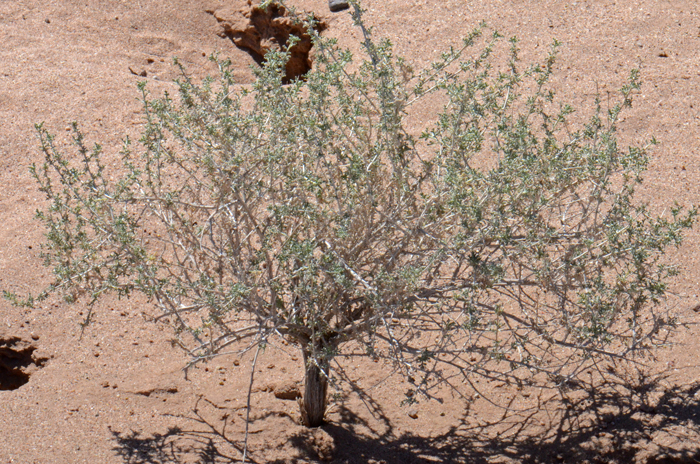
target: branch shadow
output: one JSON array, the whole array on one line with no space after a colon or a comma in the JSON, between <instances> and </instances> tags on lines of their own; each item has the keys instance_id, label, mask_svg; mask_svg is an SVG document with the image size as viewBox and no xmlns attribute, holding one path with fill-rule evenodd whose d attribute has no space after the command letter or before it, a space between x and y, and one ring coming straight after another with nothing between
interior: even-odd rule
<instances>
[{"instance_id":1,"label":"branch shadow","mask_svg":"<svg viewBox=\"0 0 700 464\"><path fill-rule=\"evenodd\" d=\"M190 423L191 427L186 429L179 426L171 426L164 434L143 435L137 431L121 432L110 429L115 444L113 451L127 464L179 464L183 463L204 464L214 464L240 462L244 452L243 440L235 440L229 437L226 429L230 422L230 408L219 406L200 395L189 415L165 415ZM216 418L207 417L203 406L220 412ZM254 464L260 462L247 455L247 462Z\"/></svg>"},{"instance_id":2,"label":"branch shadow","mask_svg":"<svg viewBox=\"0 0 700 464\"><path fill-rule=\"evenodd\" d=\"M293 452L267 460L264 449L257 449L246 461L252 463L295 464L315 462L397 464L516 462L530 464L566 463L661 464L700 463L700 382L687 385L671 385L664 374L650 376L637 372L634 376L621 375L602 384L598 382L579 383L570 390L549 397L527 412L508 412L486 424L470 420L470 405L466 402L460 421L444 433L427 437L395 427L377 402L364 394L365 403L372 413L372 419L366 419L340 404L337 411L340 419L316 429L307 429L299 426L289 427L287 445ZM163 434L142 435L135 431L119 432L112 431L116 453L126 464L239 463L243 452L243 437L239 430L233 440L227 431L229 408L221 407L200 397L189 416L173 416L190 422L191 428L171 427ZM290 416L279 412L268 412L254 418L258 430L270 416ZM543 414L550 419L542 424ZM210 410L205 415L202 405Z\"/></svg>"},{"instance_id":3,"label":"branch shadow","mask_svg":"<svg viewBox=\"0 0 700 464\"><path fill-rule=\"evenodd\" d=\"M579 383L575 390L541 404L541 408L558 409L558 416L545 426L541 424L542 410L537 408L525 413L508 413L485 425L470 425L468 405L460 422L444 434L427 438L408 432L397 433L382 413L385 431L370 435L357 432L370 426L350 410L342 408L338 423L324 425L323 429L331 436L335 446L332 462L350 464L369 462L387 464L470 463L516 462L530 464L568 463L661 464L700 463L700 382L683 386L668 386L664 381L667 376L648 377L638 372L637 378L622 377L611 379L604 385ZM277 460L274 464L312 462L319 457L311 431L302 431L289 439L305 458L301 461Z\"/></svg>"}]
</instances>

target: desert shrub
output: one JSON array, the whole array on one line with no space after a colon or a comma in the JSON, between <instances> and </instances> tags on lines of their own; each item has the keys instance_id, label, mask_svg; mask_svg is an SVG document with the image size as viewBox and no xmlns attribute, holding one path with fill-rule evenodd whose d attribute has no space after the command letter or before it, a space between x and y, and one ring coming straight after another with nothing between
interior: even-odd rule
<instances>
[{"instance_id":1,"label":"desert shrub","mask_svg":"<svg viewBox=\"0 0 700 464\"><path fill-rule=\"evenodd\" d=\"M617 141L618 120L640 86L637 71L621 90L618 104L604 110L598 100L584 123L572 128L572 107L557 102L549 80L555 68L556 43L542 64L522 66L515 39L504 47L500 36L482 25L420 73L395 54L389 40L375 40L355 4L354 18L364 37L359 58L310 29L316 52L313 69L303 78L284 84L284 71L290 48L269 53L252 86L236 85L226 60L219 60L220 75L197 84L182 67L178 96L151 98L144 83L140 84L145 118L143 134L138 144L126 139L121 169L106 168L100 147L89 148L75 128L76 157L63 155L44 126L37 126L46 163L31 169L51 205L37 215L47 228L43 257L56 278L49 290L96 303L104 294L144 294L162 319L173 323L176 342L192 356L192 363L284 339L300 348L307 375L301 413L308 426L323 422L332 360L350 350L389 361L416 386L407 393L410 400L438 385L473 382L477 376L566 387L603 359L626 360L663 342L675 322L662 305L669 279L677 271L663 260L668 246L679 246L683 230L691 227L696 212L674 207L668 215L656 218L634 194L648 163L647 147L620 148ZM416 104L430 97L443 105L420 132L406 129Z\"/></svg>"}]
</instances>

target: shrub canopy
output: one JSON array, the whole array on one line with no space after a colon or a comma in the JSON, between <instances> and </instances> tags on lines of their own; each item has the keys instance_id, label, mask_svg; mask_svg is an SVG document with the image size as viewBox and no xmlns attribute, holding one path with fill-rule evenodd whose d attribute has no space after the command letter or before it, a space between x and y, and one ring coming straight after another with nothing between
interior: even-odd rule
<instances>
[{"instance_id":1,"label":"shrub canopy","mask_svg":"<svg viewBox=\"0 0 700 464\"><path fill-rule=\"evenodd\" d=\"M392 361L421 392L456 375L470 384L476 375L520 382L540 379L562 386L603 358L623 359L660 342L673 323L661 304L674 269L664 264L664 250L680 244L682 231L691 226L696 212L673 208L669 217L654 217L634 195L649 161L646 148L617 146L618 119L640 85L636 70L622 90L619 103L605 111L598 102L586 123L575 129L569 121L573 108L557 102L548 82L555 66L556 44L543 63L522 68L515 39L505 57L497 34L482 25L420 73L395 54L388 39L377 42L363 24L359 7L354 16L365 37L359 57L311 31L316 51L313 69L302 79L282 84L290 49L269 53L252 86L236 85L228 61L219 61L220 76L198 84L183 70L178 95L152 99L141 83L146 125L138 145L126 139L122 169L111 170L103 163L101 147L88 148L78 130L74 131L78 157L62 155L43 126L38 126L45 163L32 170L51 205L38 216L47 227L45 263L54 269L53 290L96 302L104 293L143 294L175 328L176 340L196 362L282 337L302 348L309 376L315 375L323 398L332 359L347 348ZM406 129L416 102L429 98L444 105L419 133Z\"/></svg>"}]
</instances>

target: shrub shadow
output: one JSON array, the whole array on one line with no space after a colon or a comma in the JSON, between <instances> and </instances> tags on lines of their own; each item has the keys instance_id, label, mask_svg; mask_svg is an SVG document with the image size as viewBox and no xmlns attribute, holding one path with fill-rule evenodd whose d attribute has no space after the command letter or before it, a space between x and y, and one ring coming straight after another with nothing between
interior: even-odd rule
<instances>
[{"instance_id":1,"label":"shrub shadow","mask_svg":"<svg viewBox=\"0 0 700 464\"><path fill-rule=\"evenodd\" d=\"M219 406L200 395L196 402L191 415L169 416L178 419L183 419L192 425L187 429L177 426L171 426L164 434L143 435L136 431L120 432L109 429L116 444L113 450L127 464L178 464L182 463L211 464L239 462L244 451L243 441L230 438L226 430L230 420L229 413L231 409ZM224 412L214 419L205 413L205 409ZM259 462L248 457L247 462L254 464Z\"/></svg>"},{"instance_id":2,"label":"shrub shadow","mask_svg":"<svg viewBox=\"0 0 700 464\"><path fill-rule=\"evenodd\" d=\"M341 419L322 428L333 438L336 447L332 462L349 464L373 462L385 464L474 463L514 462L531 464L568 463L653 464L700 463L700 382L683 386L667 386L664 374L651 378L637 372L634 378L620 377L609 379L606 385L580 383L567 392L527 413L508 413L485 425L470 425L468 407L466 407L461 422L442 435L426 438L407 432L397 433L375 404L375 410L383 419L386 431L368 436L357 431L370 426L348 409L341 409ZM303 461L277 460L276 464L311 461L315 457L313 444L307 432L296 434L291 440L307 460ZM541 424L543 408L554 410L555 416L546 427Z\"/></svg>"},{"instance_id":3,"label":"shrub shadow","mask_svg":"<svg viewBox=\"0 0 700 464\"><path fill-rule=\"evenodd\" d=\"M271 462L275 464L290 464L325 461L344 464L375 463L391 464L520 462L530 464L565 462L622 464L631 462L649 464L700 463L700 382L681 386L669 386L664 375L648 377L638 373L634 379L619 377L604 385L582 384L526 413L508 413L487 424L473 425L467 405L459 423L443 434L426 438L394 427L378 404L358 391L380 426L373 425L342 405L338 408L339 419L320 428L333 444L332 456L319 454L318 442L319 430L301 429L290 434L288 443L297 451L297 456L268 461L255 453L248 456L248 463ZM190 416L179 416L195 422L192 428L171 427L166 433L143 436L136 432L122 433L113 432L116 453L128 464L223 463L240 462L243 450L243 438L238 432L234 441L226 432L227 418L226 413L215 420L206 418L199 407L201 400L221 409L201 397ZM541 411L550 410L550 422L543 427ZM269 413L255 418L261 420L277 413Z\"/></svg>"}]
</instances>

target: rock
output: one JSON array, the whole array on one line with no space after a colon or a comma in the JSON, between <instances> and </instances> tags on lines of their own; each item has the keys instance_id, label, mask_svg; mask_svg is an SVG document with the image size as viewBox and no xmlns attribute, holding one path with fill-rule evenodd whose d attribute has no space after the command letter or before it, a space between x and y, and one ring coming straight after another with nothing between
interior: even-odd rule
<instances>
[{"instance_id":1,"label":"rock","mask_svg":"<svg viewBox=\"0 0 700 464\"><path fill-rule=\"evenodd\" d=\"M336 12L344 10L349 8L349 4L347 0L329 0L329 7L331 12Z\"/></svg>"},{"instance_id":2,"label":"rock","mask_svg":"<svg viewBox=\"0 0 700 464\"><path fill-rule=\"evenodd\" d=\"M286 47L290 35L294 35L301 40L290 50L291 56L286 66L285 84L296 78L303 77L312 66L310 52L313 44L303 25L296 22L288 16L286 9L282 5L272 4L265 11L249 0L243 8L226 7L205 10L215 17L219 24L220 29L219 36L230 38L235 45L248 52L258 64L264 64L266 52L274 49L280 50ZM326 22L320 21L316 25L316 31L320 33L327 28Z\"/></svg>"},{"instance_id":3,"label":"rock","mask_svg":"<svg viewBox=\"0 0 700 464\"><path fill-rule=\"evenodd\" d=\"M410 409L407 413L408 416L413 419L417 419L418 417L418 410L414 408L415 409Z\"/></svg>"},{"instance_id":4,"label":"rock","mask_svg":"<svg viewBox=\"0 0 700 464\"><path fill-rule=\"evenodd\" d=\"M301 397L301 395L298 384L292 381L288 381L276 386L273 390L273 393L276 398L284 400L295 400Z\"/></svg>"}]
</instances>

